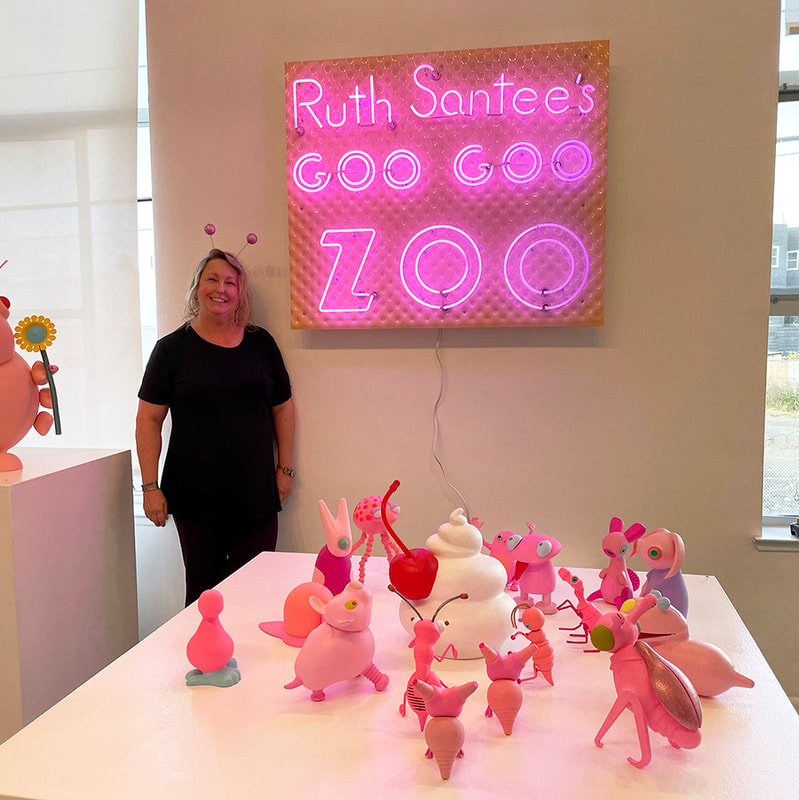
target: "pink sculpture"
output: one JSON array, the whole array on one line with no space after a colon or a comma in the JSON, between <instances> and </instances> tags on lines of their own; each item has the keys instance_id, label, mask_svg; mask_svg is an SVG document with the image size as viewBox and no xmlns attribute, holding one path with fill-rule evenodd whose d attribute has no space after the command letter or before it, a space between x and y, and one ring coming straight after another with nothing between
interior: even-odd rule
<instances>
[{"instance_id":1,"label":"pink sculpture","mask_svg":"<svg viewBox=\"0 0 799 800\"><path fill-rule=\"evenodd\" d=\"M310 605L309 599L314 596L324 605L332 599L333 593L323 584L311 581L300 584L291 590L284 601L283 612L283 619L274 621L267 621L259 623L259 628L266 633L279 638L287 644L294 647L301 647L310 632L321 624L322 614Z\"/></svg>"},{"instance_id":2,"label":"pink sculpture","mask_svg":"<svg viewBox=\"0 0 799 800\"><path fill-rule=\"evenodd\" d=\"M609 565L598 573L602 583L599 589L587 597L589 601L601 599L610 604L620 608L623 602L632 597L640 582L636 573L627 567L626 556L633 553L633 543L645 533L645 526L635 523L625 530L623 521L617 517L613 517L609 526L609 532L602 541L603 552L610 558Z\"/></svg>"},{"instance_id":3,"label":"pink sculpture","mask_svg":"<svg viewBox=\"0 0 799 800\"><path fill-rule=\"evenodd\" d=\"M561 543L552 537L536 534L534 523L527 522L529 533L523 536L512 535L508 542L508 549L517 562L514 576L518 584L520 593L517 602L526 602L531 595L539 595L543 598L534 605L546 614L555 614L558 607L551 601L551 595L555 588L556 578L552 559L561 551Z\"/></svg>"},{"instance_id":4,"label":"pink sculpture","mask_svg":"<svg viewBox=\"0 0 799 800\"><path fill-rule=\"evenodd\" d=\"M733 687L753 688L754 681L736 671L729 657L720 649L714 645L691 639L685 617L664 597L658 597L657 604L639 618L640 637L665 659L673 664L685 674L701 697L714 697ZM659 592L653 592L657 597Z\"/></svg>"},{"instance_id":5,"label":"pink sculpture","mask_svg":"<svg viewBox=\"0 0 799 800\"><path fill-rule=\"evenodd\" d=\"M524 636L533 646L532 655L535 672L532 676L523 680L533 680L540 672L550 685L554 685L552 674L554 659L554 651L543 630L544 622L544 614L539 608L531 607L527 602L516 605L511 615L511 620L514 627L518 629L517 622L517 612L521 610L520 621L523 629L512 634L510 638L514 640L519 635Z\"/></svg>"},{"instance_id":6,"label":"pink sculpture","mask_svg":"<svg viewBox=\"0 0 799 800\"><path fill-rule=\"evenodd\" d=\"M505 734L511 735L514 724L522 704L522 691L519 685L521 673L529 658L533 656L538 645L530 644L521 650L503 655L482 642L479 646L486 663L486 671L491 682L487 691L488 704L485 713L486 718L496 715Z\"/></svg>"},{"instance_id":7,"label":"pink sculpture","mask_svg":"<svg viewBox=\"0 0 799 800\"><path fill-rule=\"evenodd\" d=\"M417 716L421 730L424 730L428 714L424 700L415 689L418 680L433 686L444 686L436 673L431 668L433 660L442 662L448 651L452 651L453 658L457 658L457 651L451 642L440 657L435 655L435 646L441 636L443 624L435 619L443 607L456 599L468 599L468 594L464 593L448 599L441 604L429 620L422 617L417 608L393 586L389 584L388 589L398 595L413 611L416 616L413 627L413 638L407 647L413 648L415 669L408 681L399 712L404 717L408 704Z\"/></svg>"},{"instance_id":8,"label":"pink sculpture","mask_svg":"<svg viewBox=\"0 0 799 800\"><path fill-rule=\"evenodd\" d=\"M231 686L239 682L241 675L236 662L232 657L234 648L233 640L221 624L219 616L224 606L222 594L213 588L202 593L198 600L198 610L203 617L196 631L187 644L186 652L189 662L196 668L185 675L187 685L204 685Z\"/></svg>"},{"instance_id":9,"label":"pink sculpture","mask_svg":"<svg viewBox=\"0 0 799 800\"><path fill-rule=\"evenodd\" d=\"M489 542L483 539L483 544L488 550L490 555L498 560L506 570L507 578L506 587L515 591L518 587L514 578L516 566L516 560L510 553L508 547L508 543L515 534L510 531L502 531L495 536L493 540ZM473 518L470 523L482 531L483 522L477 518Z\"/></svg>"},{"instance_id":10,"label":"pink sculpture","mask_svg":"<svg viewBox=\"0 0 799 800\"><path fill-rule=\"evenodd\" d=\"M365 577L365 567L373 548L375 537L379 537L389 562L394 556L399 554L400 550L391 538L382 515L382 498L378 496L368 496L359 501L353 512L353 521L362 534L351 550L354 554L365 542L364 552L359 562L359 580L364 583ZM397 521L401 508L395 504L387 504L386 516L389 526Z\"/></svg>"},{"instance_id":11,"label":"pink sculpture","mask_svg":"<svg viewBox=\"0 0 799 800\"><path fill-rule=\"evenodd\" d=\"M465 740L465 729L458 718L466 700L477 689L478 684L473 681L452 687L434 686L418 680L415 685L419 694L426 702L431 718L425 727L424 734L427 747L425 758L435 758L443 781L449 779L455 758L462 758L464 753L462 748Z\"/></svg>"},{"instance_id":12,"label":"pink sculpture","mask_svg":"<svg viewBox=\"0 0 799 800\"><path fill-rule=\"evenodd\" d=\"M684 543L680 535L663 528L650 531L635 542L634 553L640 556L650 568L639 595L643 596L654 590L659 591L663 596L668 597L672 604L687 618L689 603L687 589L681 570L685 554Z\"/></svg>"},{"instance_id":13,"label":"pink sculpture","mask_svg":"<svg viewBox=\"0 0 799 800\"><path fill-rule=\"evenodd\" d=\"M325 604L317 597L311 596L308 601L314 609L322 615L322 623L309 633L296 658L294 667L296 678L283 687L289 690L303 685L311 691L311 699L315 701L325 700L325 688L337 682L363 676L373 683L377 691L385 691L390 679L376 667L373 661L375 647L373 635L369 627L372 609L372 594L359 581L351 581L342 592Z\"/></svg>"},{"instance_id":14,"label":"pink sculpture","mask_svg":"<svg viewBox=\"0 0 799 800\"><path fill-rule=\"evenodd\" d=\"M312 580L325 585L334 595L339 594L351 580L351 554L353 548L348 509L346 498L341 498L335 519L323 499L318 502L326 543L317 556Z\"/></svg>"},{"instance_id":15,"label":"pink sculpture","mask_svg":"<svg viewBox=\"0 0 799 800\"><path fill-rule=\"evenodd\" d=\"M638 619L656 604L657 599L652 593L640 599L631 612L625 614L619 611L604 615L582 598L581 582L564 569L560 569L559 575L576 588L580 587L578 607L591 630L591 640L598 650L611 652L610 667L613 675L617 698L593 740L601 748L603 737L625 709L630 709L635 718L641 756L637 761L630 756L627 762L639 768L645 767L651 760L651 747L648 729L663 735L674 748L694 749L701 741L702 710L697 692L685 676L675 666L658 655L646 643L638 641Z\"/></svg>"},{"instance_id":16,"label":"pink sculpture","mask_svg":"<svg viewBox=\"0 0 799 800\"><path fill-rule=\"evenodd\" d=\"M32 368L15 350L15 338L8 320L10 315L10 300L6 297L0 297L0 408L0 472L10 472L22 469L22 462L17 456L7 451L24 437L32 427L41 435L46 435L53 423L53 417L50 413L38 410L40 404L46 408L53 408L52 392L50 388L38 390L36 386L47 383L47 371L43 362L36 362ZM55 372L58 367L52 366L49 371Z\"/></svg>"}]
</instances>

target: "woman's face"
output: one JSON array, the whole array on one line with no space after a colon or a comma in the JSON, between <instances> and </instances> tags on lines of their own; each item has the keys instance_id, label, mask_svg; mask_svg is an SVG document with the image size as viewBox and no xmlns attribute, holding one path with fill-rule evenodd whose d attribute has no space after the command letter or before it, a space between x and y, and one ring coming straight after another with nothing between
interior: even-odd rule
<instances>
[{"instance_id":1,"label":"woman's face","mask_svg":"<svg viewBox=\"0 0 799 800\"><path fill-rule=\"evenodd\" d=\"M197 290L197 295L200 315L209 319L232 320L239 305L238 276L234 268L224 259L213 259L207 263L201 275Z\"/></svg>"}]
</instances>

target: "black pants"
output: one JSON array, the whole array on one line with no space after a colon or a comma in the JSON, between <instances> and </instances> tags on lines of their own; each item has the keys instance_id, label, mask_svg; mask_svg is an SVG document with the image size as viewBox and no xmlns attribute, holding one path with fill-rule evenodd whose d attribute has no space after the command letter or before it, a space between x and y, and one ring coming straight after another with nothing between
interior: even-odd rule
<instances>
[{"instance_id":1,"label":"black pants","mask_svg":"<svg viewBox=\"0 0 799 800\"><path fill-rule=\"evenodd\" d=\"M215 525L174 518L180 541L186 576L186 606L197 600L203 591L212 588L263 551L275 551L278 532L278 519L276 515L270 518L253 523L221 524Z\"/></svg>"}]
</instances>

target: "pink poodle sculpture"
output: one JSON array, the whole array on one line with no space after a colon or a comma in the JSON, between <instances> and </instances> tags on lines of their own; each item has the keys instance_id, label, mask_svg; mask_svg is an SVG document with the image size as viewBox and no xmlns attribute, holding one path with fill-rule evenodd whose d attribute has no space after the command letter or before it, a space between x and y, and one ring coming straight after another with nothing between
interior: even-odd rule
<instances>
[{"instance_id":1,"label":"pink poodle sculpture","mask_svg":"<svg viewBox=\"0 0 799 800\"><path fill-rule=\"evenodd\" d=\"M620 608L623 602L632 597L640 582L636 573L627 567L626 557L633 553L633 543L645 534L645 527L639 523L635 523L625 530L623 521L617 517L613 517L609 526L609 532L602 541L602 550L610 559L609 566L600 571L601 587L587 597L589 601L601 599L610 604Z\"/></svg>"},{"instance_id":2,"label":"pink poodle sculpture","mask_svg":"<svg viewBox=\"0 0 799 800\"><path fill-rule=\"evenodd\" d=\"M452 601L459 599L468 599L468 594L464 593L450 598L442 603L429 620L422 617L414 605L391 585L387 588L398 595L414 611L413 638L407 647L413 648L415 669L408 681L399 712L405 717L407 705L416 714L420 725L420 730L424 730L428 714L424 700L415 689L418 680L433 686L440 686L444 685L431 667L434 660L441 662L450 650L453 654L453 658L457 658L457 652L451 643L441 656L437 656L434 649L444 628L444 624L436 619L439 612Z\"/></svg>"},{"instance_id":3,"label":"pink poodle sculpture","mask_svg":"<svg viewBox=\"0 0 799 800\"><path fill-rule=\"evenodd\" d=\"M425 728L424 734L427 747L425 758L435 758L442 780L449 780L455 759L463 757L464 753L462 748L465 740L465 731L462 723L458 718L465 702L477 689L478 684L473 681L452 687L432 686L422 681L417 681L416 688L420 696L424 698L431 716Z\"/></svg>"},{"instance_id":4,"label":"pink poodle sculpture","mask_svg":"<svg viewBox=\"0 0 799 800\"><path fill-rule=\"evenodd\" d=\"M241 678L236 659L232 658L234 647L233 640L221 624L219 616L224 606L222 595L217 589L203 591L198 600L198 610L203 617L196 631L187 644L186 651L188 660L196 668L185 675L188 686L209 685L224 687L231 686L239 682Z\"/></svg>"},{"instance_id":5,"label":"pink poodle sculpture","mask_svg":"<svg viewBox=\"0 0 799 800\"><path fill-rule=\"evenodd\" d=\"M488 704L485 713L486 717L496 716L505 734L511 735L516 718L521 707L523 698L520 686L520 675L526 663L535 653L538 645L530 644L521 650L502 654L481 642L480 649L485 661L487 675L491 681L487 691Z\"/></svg>"},{"instance_id":6,"label":"pink poodle sculpture","mask_svg":"<svg viewBox=\"0 0 799 800\"><path fill-rule=\"evenodd\" d=\"M634 552L642 558L650 568L640 592L641 597L656 590L669 599L674 606L687 618L689 602L687 588L681 570L685 554L684 542L680 535L663 528L650 531L635 542Z\"/></svg>"},{"instance_id":7,"label":"pink poodle sculpture","mask_svg":"<svg viewBox=\"0 0 799 800\"><path fill-rule=\"evenodd\" d=\"M335 683L362 676L371 681L377 691L386 690L390 679L376 667L373 661L375 646L373 635L369 627L372 609L372 594L359 581L351 581L340 594L335 596L326 604L316 597L309 597L310 605L322 615L322 623L309 633L295 661L295 679L284 686L287 690L303 686L311 690L311 700L320 701L325 699L325 688Z\"/></svg>"},{"instance_id":8,"label":"pink poodle sculpture","mask_svg":"<svg viewBox=\"0 0 799 800\"><path fill-rule=\"evenodd\" d=\"M400 511L400 506L392 503L387 504L385 521L382 514L382 496L368 496L359 501L353 512L353 520L357 528L361 531L361 535L351 550L354 554L365 543L364 552L359 562L359 580L364 583L366 564L371 555L374 544L375 538L378 537L389 560L400 553L400 548L395 544L390 535L386 523L391 526L397 521Z\"/></svg>"},{"instance_id":9,"label":"pink poodle sculpture","mask_svg":"<svg viewBox=\"0 0 799 800\"><path fill-rule=\"evenodd\" d=\"M339 504L336 517L334 518L324 500L319 500L319 507L325 538L325 546L320 550L316 560L312 580L317 583L322 583L335 595L340 593L351 580L351 554L353 546L346 498L341 498Z\"/></svg>"},{"instance_id":10,"label":"pink poodle sculpture","mask_svg":"<svg viewBox=\"0 0 799 800\"><path fill-rule=\"evenodd\" d=\"M532 680L540 673L550 685L554 685L552 674L554 662L554 651L543 630L544 622L544 614L539 608L531 607L527 602L516 605L511 615L511 621L516 632L511 635L511 640L515 640L517 636L524 636L531 644L533 648L532 653L534 672L533 676L522 680Z\"/></svg>"},{"instance_id":11,"label":"pink poodle sculpture","mask_svg":"<svg viewBox=\"0 0 799 800\"><path fill-rule=\"evenodd\" d=\"M590 629L592 642L598 650L611 652L610 666L617 694L617 698L593 740L598 747L602 747L602 739L626 708L634 714L641 753L640 759L628 758L629 763L639 768L645 767L651 761L651 747L648 730L662 734L674 748L693 749L701 743L702 710L697 692L682 672L660 656L644 642L639 642L638 619L656 604L657 599L652 593L640 599L628 614L617 611L604 615L590 603L585 601L580 580L562 568L559 575L574 587L579 602L578 607Z\"/></svg>"},{"instance_id":12,"label":"pink poodle sculpture","mask_svg":"<svg viewBox=\"0 0 799 800\"><path fill-rule=\"evenodd\" d=\"M45 411L39 411L39 405L52 409L54 402L52 375L58 368L37 361L32 368L15 350L15 335L9 323L11 301L6 297L0 295L0 409L0 472L10 472L22 469L22 463L18 457L8 451L24 437L32 427L41 435L46 435L53 423L53 416ZM29 350L37 349L46 358L44 345L53 342L55 329L47 318L27 318L17 326L17 340ZM33 345L26 344L33 330L36 334L37 343ZM37 385L49 383L51 388L38 389Z\"/></svg>"},{"instance_id":13,"label":"pink poodle sculpture","mask_svg":"<svg viewBox=\"0 0 799 800\"><path fill-rule=\"evenodd\" d=\"M561 551L561 544L557 539L535 533L535 524L527 522L529 533L521 537L515 534L508 541L508 549L517 562L515 576L519 589L518 602L525 602L533 595L540 595L542 599L534 605L547 615L556 613L558 607L550 599L556 585L556 577L552 559Z\"/></svg>"},{"instance_id":14,"label":"pink poodle sculpture","mask_svg":"<svg viewBox=\"0 0 799 800\"><path fill-rule=\"evenodd\" d=\"M736 671L729 657L716 646L690 638L689 628L684 616L664 597L656 591L657 604L639 618L640 639L645 641L659 654L678 668L685 674L701 697L714 697L733 687L752 688L755 681Z\"/></svg>"}]
</instances>

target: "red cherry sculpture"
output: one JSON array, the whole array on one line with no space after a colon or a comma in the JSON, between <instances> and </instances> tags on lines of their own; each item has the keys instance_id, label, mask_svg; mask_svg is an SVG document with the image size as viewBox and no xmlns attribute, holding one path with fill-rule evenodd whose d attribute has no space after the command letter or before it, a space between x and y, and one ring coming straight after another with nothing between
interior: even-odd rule
<instances>
[{"instance_id":1,"label":"red cherry sculpture","mask_svg":"<svg viewBox=\"0 0 799 800\"><path fill-rule=\"evenodd\" d=\"M389 533L400 548L402 552L394 556L389 563L389 576L391 584L397 588L399 592L410 600L424 600L431 594L435 581L438 569L438 561L434 554L424 548L408 549L395 532L388 521L387 508L388 500L400 485L399 481L395 480L391 485L383 498L381 506L381 517Z\"/></svg>"}]
</instances>

